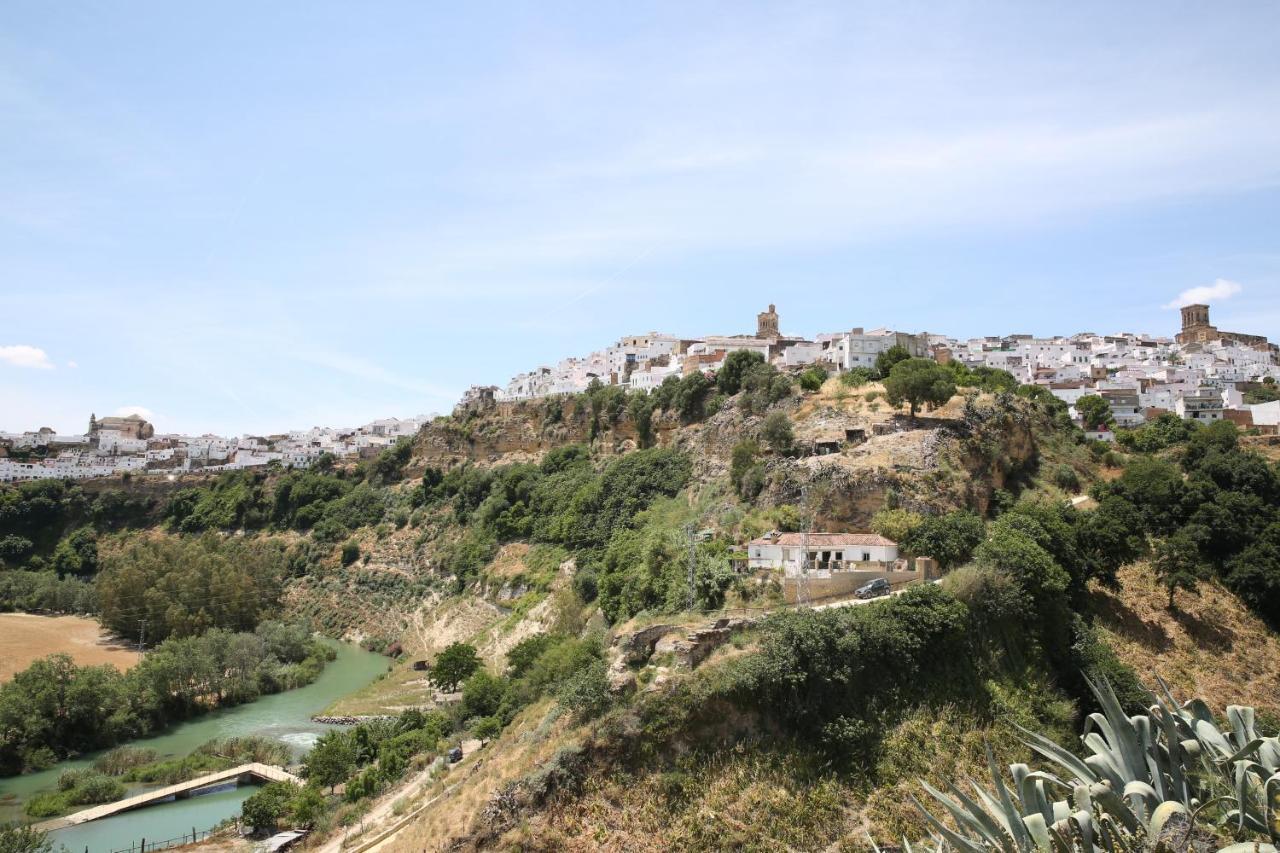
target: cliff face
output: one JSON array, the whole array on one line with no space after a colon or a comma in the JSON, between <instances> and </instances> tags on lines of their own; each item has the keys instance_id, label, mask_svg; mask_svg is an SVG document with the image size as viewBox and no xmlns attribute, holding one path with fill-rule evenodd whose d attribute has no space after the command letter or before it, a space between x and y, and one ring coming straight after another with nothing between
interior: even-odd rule
<instances>
[{"instance_id":1,"label":"cliff face","mask_svg":"<svg viewBox=\"0 0 1280 853\"><path fill-rule=\"evenodd\" d=\"M591 410L570 399L549 398L545 400L497 404L480 409L475 409L426 425L415 438L413 465L419 468L429 466L446 468L465 463L488 465L535 460L551 449L570 444L589 444L599 453L606 455L625 452L639 447L639 433L633 419L624 411L612 424L601 419L594 427ZM680 420L664 413L656 413L652 419L653 444L665 446L681 428Z\"/></svg>"},{"instance_id":2,"label":"cliff face","mask_svg":"<svg viewBox=\"0 0 1280 853\"><path fill-rule=\"evenodd\" d=\"M817 527L850 527L863 529L891 495L902 507L927 512L969 507L985 513L995 491L1004 488L1039 462L1034 408L1019 398L955 400L923 417L911 418L896 410L865 403L860 395L839 394L790 399L777 408L787 413L795 431L796 451L791 457L763 454L768 483L756 502L762 506L804 503L813 508ZM535 461L552 448L574 443L590 445L596 454L605 456L628 452L641 444L635 422L624 411L616 421L594 420L588 408L568 398L492 405L425 426L415 440L414 467L450 467L463 463L490 465ZM717 413L701 423L683 424L674 413L656 412L651 423L652 444L685 450L693 460L695 480L706 483L727 475L734 446L745 439L759 439L764 417L743 409L737 399L729 399ZM875 400L874 387L865 397Z\"/></svg>"}]
</instances>

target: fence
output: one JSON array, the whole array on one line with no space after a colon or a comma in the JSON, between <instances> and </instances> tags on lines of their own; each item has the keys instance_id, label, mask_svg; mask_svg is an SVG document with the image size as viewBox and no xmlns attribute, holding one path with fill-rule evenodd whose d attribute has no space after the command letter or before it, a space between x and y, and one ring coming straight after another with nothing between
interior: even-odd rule
<instances>
[{"instance_id":1,"label":"fence","mask_svg":"<svg viewBox=\"0 0 1280 853\"><path fill-rule=\"evenodd\" d=\"M209 837L215 832L222 828L223 823L202 831L198 831L193 827L191 833L164 840L150 840L141 837L138 842L127 848L121 848L111 851L111 853L150 853L150 851L166 850L188 844L192 844ZM88 846L84 849L88 853Z\"/></svg>"}]
</instances>

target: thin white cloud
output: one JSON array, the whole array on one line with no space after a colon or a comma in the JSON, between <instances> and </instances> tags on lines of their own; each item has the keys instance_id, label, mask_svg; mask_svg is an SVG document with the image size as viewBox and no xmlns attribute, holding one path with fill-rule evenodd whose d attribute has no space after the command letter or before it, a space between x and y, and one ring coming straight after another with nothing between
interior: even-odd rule
<instances>
[{"instance_id":1,"label":"thin white cloud","mask_svg":"<svg viewBox=\"0 0 1280 853\"><path fill-rule=\"evenodd\" d=\"M43 349L28 345L19 344L15 345L0 346L0 361L16 367L52 370L55 366Z\"/></svg>"},{"instance_id":2,"label":"thin white cloud","mask_svg":"<svg viewBox=\"0 0 1280 853\"><path fill-rule=\"evenodd\" d=\"M1222 278L1218 278L1210 285L1192 287L1181 292L1173 301L1161 307L1168 309L1180 308L1189 305L1224 301L1240 293L1243 289L1242 285L1237 282Z\"/></svg>"},{"instance_id":3,"label":"thin white cloud","mask_svg":"<svg viewBox=\"0 0 1280 853\"><path fill-rule=\"evenodd\" d=\"M74 369L78 368L78 363L73 360L69 360L65 365L70 369Z\"/></svg>"},{"instance_id":4,"label":"thin white cloud","mask_svg":"<svg viewBox=\"0 0 1280 853\"><path fill-rule=\"evenodd\" d=\"M149 421L154 421L155 417L153 412L149 408L133 405L135 406L121 406L115 410L114 415L119 417L123 417L136 414Z\"/></svg>"}]
</instances>

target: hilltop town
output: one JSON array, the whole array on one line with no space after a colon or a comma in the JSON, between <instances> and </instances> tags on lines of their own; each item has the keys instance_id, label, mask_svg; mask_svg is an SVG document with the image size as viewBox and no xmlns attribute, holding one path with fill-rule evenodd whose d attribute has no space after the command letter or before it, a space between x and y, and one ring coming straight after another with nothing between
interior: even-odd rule
<instances>
[{"instance_id":1,"label":"hilltop town","mask_svg":"<svg viewBox=\"0 0 1280 853\"><path fill-rule=\"evenodd\" d=\"M1092 439L1115 440L1114 428L1133 428L1166 413L1201 422L1229 419L1242 428L1273 434L1280 426L1280 348L1262 336L1220 330L1210 323L1209 306L1197 303L1181 308L1181 329L1173 337L1128 332L1045 337L1020 334L963 339L925 332L913 333L882 328L820 333L811 338L784 334L775 304L758 315L755 334L713 335L689 338L655 332L624 337L605 349L517 374L504 386L471 386L458 405L463 408L581 393L596 383L647 393L696 371L713 376L732 352L749 350L783 371L797 372L816 366L832 373L874 369L879 356L895 348L909 356L1006 371L1022 384L1042 386L1070 406L1071 415ZM402 438L412 437L431 416L380 419L356 428L315 427L279 435L230 437L156 434L153 425L137 415L91 419L84 435L60 435L48 427L21 433L0 433L0 483L40 479L84 479L125 473L154 474L221 471L264 466L272 462L298 469L310 467L323 453L339 458L373 454ZM1108 419L1094 424L1074 407L1085 396L1100 396L1108 405Z\"/></svg>"},{"instance_id":2,"label":"hilltop town","mask_svg":"<svg viewBox=\"0 0 1280 853\"><path fill-rule=\"evenodd\" d=\"M85 479L125 474L171 475L194 472L215 472L261 467L274 462L291 468L308 468L325 453L336 458L371 456L398 440L415 434L431 416L381 419L353 428L316 427L276 435L230 438L209 434L194 436L156 433L154 426L138 414L97 418L92 414L85 434L62 435L47 427L21 433L0 433L0 482L18 482L42 479Z\"/></svg>"},{"instance_id":3,"label":"hilltop town","mask_svg":"<svg viewBox=\"0 0 1280 853\"><path fill-rule=\"evenodd\" d=\"M1008 371L1019 383L1042 386L1071 407L1071 414L1094 439L1114 440L1113 427L1134 427L1170 411L1185 419L1207 422L1228 419L1240 426L1273 433L1280 424L1280 395L1275 388L1280 375L1279 348L1262 336L1219 330L1209 322L1209 305L1195 304L1181 308L1181 329L1172 337L1133 333L1099 334L1084 331L1070 336L1038 337L1026 334L961 339L926 332L912 333L883 328L822 333L809 338L782 334L776 305L758 314L756 334L684 338L656 332L624 337L609 348L515 375L505 386L472 386L459 406L532 399L583 392L594 382L647 392L696 371L714 375L731 352L752 351L782 370L802 370L814 365L835 373L874 368L880 355L898 346L907 356L932 358L941 363L957 362L971 369L983 367ZM1088 423L1074 407L1080 397L1099 395L1109 404L1111 419L1106 423Z\"/></svg>"}]
</instances>

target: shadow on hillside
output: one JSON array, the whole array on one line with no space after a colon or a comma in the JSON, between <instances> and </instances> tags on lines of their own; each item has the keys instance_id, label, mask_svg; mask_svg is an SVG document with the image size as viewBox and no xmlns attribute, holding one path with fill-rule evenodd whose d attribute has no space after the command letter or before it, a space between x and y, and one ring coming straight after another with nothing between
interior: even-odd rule
<instances>
[{"instance_id":1,"label":"shadow on hillside","mask_svg":"<svg viewBox=\"0 0 1280 853\"><path fill-rule=\"evenodd\" d=\"M1095 597L1094 604L1098 617L1109 630L1132 641L1140 644L1154 652L1168 651L1172 646L1172 641L1163 626L1158 622L1145 620L1117 596L1109 593L1103 593Z\"/></svg>"},{"instance_id":2,"label":"shadow on hillside","mask_svg":"<svg viewBox=\"0 0 1280 853\"><path fill-rule=\"evenodd\" d=\"M1231 649L1234 643L1235 633L1223 624L1196 616L1178 608L1170 615L1180 625L1195 642L1197 646L1214 651L1226 651Z\"/></svg>"}]
</instances>

